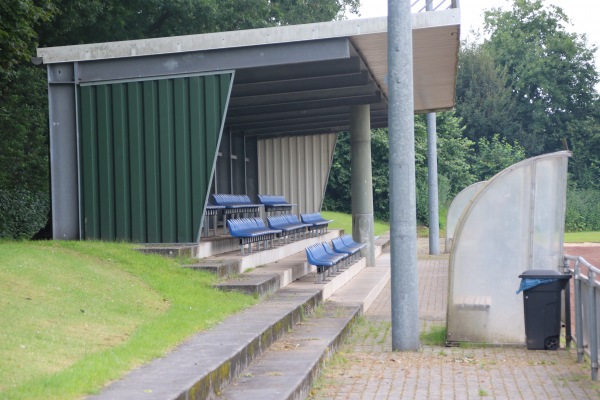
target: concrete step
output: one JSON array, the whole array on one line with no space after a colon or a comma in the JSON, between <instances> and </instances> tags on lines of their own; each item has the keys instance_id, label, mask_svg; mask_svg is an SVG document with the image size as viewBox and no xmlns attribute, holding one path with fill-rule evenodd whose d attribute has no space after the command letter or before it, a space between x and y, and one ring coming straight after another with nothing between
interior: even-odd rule
<instances>
[{"instance_id":1,"label":"concrete step","mask_svg":"<svg viewBox=\"0 0 600 400\"><path fill-rule=\"evenodd\" d=\"M252 361L262 354L274 343L306 318L308 314L325 300L331 297L360 274L365 277L376 277L377 267L365 268L364 263L357 263L324 284L316 284L316 278L312 272L267 297L257 305L230 317L209 331L198 333L165 356L135 370L105 388L100 394L90 397L94 399L154 399L213 398L248 367ZM374 287L383 285L370 283ZM349 299L354 293L347 293Z\"/></svg>"},{"instance_id":2,"label":"concrete step","mask_svg":"<svg viewBox=\"0 0 600 400\"><path fill-rule=\"evenodd\" d=\"M315 237L311 237L293 242L286 243L275 240L275 244L274 248L264 249L250 253L247 252L242 255L238 245L234 250L205 257L200 259L192 264L183 264L182 267L209 271L216 274L221 277L227 277L241 274L249 270L267 265L273 263L300 252L304 252L305 248L313 244L323 241L330 241L341 234L342 230L332 229L326 234ZM313 270L304 268L306 273ZM156 252L156 248L151 248L153 252ZM303 268L299 266L296 268Z\"/></svg>"},{"instance_id":3,"label":"concrete step","mask_svg":"<svg viewBox=\"0 0 600 400\"><path fill-rule=\"evenodd\" d=\"M305 242L301 251L282 259L266 265L257 267L252 270L222 282L215 286L223 290L238 291L260 297L272 293L309 274L315 272L316 268L307 262L306 255L304 248L311 245ZM388 246L389 242L388 238L386 237L376 240L376 257L380 255L384 248ZM361 263L360 268L364 267L366 259L362 258L356 262Z\"/></svg>"},{"instance_id":4,"label":"concrete step","mask_svg":"<svg viewBox=\"0 0 600 400\"><path fill-rule=\"evenodd\" d=\"M362 269L357 276L336 292L321 306L319 311L296 325L292 331L287 332L262 355L255 360L240 376L220 393L219 398L230 400L305 399L308 395L311 387L326 361L337 349L346 337L352 325L369 307L388 281L390 276L389 252L377 258L377 267Z\"/></svg>"},{"instance_id":5,"label":"concrete step","mask_svg":"<svg viewBox=\"0 0 600 400\"><path fill-rule=\"evenodd\" d=\"M301 251L276 262L261 266L235 277L226 280L217 284L216 287L223 290L234 291L238 291L261 297L274 292L286 286L292 282L310 273L314 273L316 268L307 263L305 252Z\"/></svg>"},{"instance_id":6,"label":"concrete step","mask_svg":"<svg viewBox=\"0 0 600 400\"><path fill-rule=\"evenodd\" d=\"M216 260L212 262L207 262L205 263L201 262L189 264L181 264L181 268L188 268L188 269L205 271L216 275L221 278L227 278L236 275L240 273L239 266L234 260L223 259L221 260Z\"/></svg>"},{"instance_id":7,"label":"concrete step","mask_svg":"<svg viewBox=\"0 0 600 400\"><path fill-rule=\"evenodd\" d=\"M163 244L148 244L140 247L136 250L142 252L162 255L168 257L184 257L202 259L238 252L241 254L239 240L227 234L223 233L219 235L207 238L203 237L199 243ZM339 229L329 229L327 233L315 237L313 238L325 237L332 238L341 234ZM275 239L275 247L279 248L285 245L284 239ZM261 253L265 250L262 249L256 253ZM298 240L295 243L302 241Z\"/></svg>"},{"instance_id":8,"label":"concrete step","mask_svg":"<svg viewBox=\"0 0 600 400\"><path fill-rule=\"evenodd\" d=\"M208 242L193 244L152 244L137 248L140 252L160 255L175 258L198 259L198 261L190 264L181 264L185 268L203 270L213 273L220 277L224 278L244 273L246 270L264 266L267 263L275 262L298 252L311 245L321 241L328 241L342 234L342 230L332 229L326 234L286 243L282 241L275 240L273 249L263 249L242 255L239 246L238 239L224 236L209 238ZM309 268L305 273L312 272Z\"/></svg>"}]
</instances>

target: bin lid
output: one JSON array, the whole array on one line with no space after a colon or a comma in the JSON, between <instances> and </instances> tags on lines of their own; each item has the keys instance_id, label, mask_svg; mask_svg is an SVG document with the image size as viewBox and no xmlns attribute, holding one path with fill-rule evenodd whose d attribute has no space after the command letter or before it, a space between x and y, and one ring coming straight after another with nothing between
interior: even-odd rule
<instances>
[{"instance_id":1,"label":"bin lid","mask_svg":"<svg viewBox=\"0 0 600 400\"><path fill-rule=\"evenodd\" d=\"M570 279L572 275L568 274L563 274L555 270L543 269L534 269L528 270L523 272L518 278L537 279Z\"/></svg>"}]
</instances>

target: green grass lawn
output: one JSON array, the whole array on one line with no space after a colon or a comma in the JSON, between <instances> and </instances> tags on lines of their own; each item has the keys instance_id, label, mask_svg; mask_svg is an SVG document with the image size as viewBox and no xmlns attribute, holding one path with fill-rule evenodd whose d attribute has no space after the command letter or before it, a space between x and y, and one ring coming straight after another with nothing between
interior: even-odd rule
<instances>
[{"instance_id":1,"label":"green grass lawn","mask_svg":"<svg viewBox=\"0 0 600 400\"><path fill-rule=\"evenodd\" d=\"M596 243L600 243L600 231L593 232L569 232L564 234L564 242L569 243L582 243L587 242Z\"/></svg>"},{"instance_id":2,"label":"green grass lawn","mask_svg":"<svg viewBox=\"0 0 600 400\"><path fill-rule=\"evenodd\" d=\"M154 255L145 255L133 250L131 245L99 242L52 241L48 242L0 242L0 382L0 399L28 399L32 398L59 399L79 398L100 388L129 370L162 355L195 332L209 328L226 317L256 302L252 297L236 293L224 293L213 288L216 278L208 273L183 269L175 261Z\"/></svg>"},{"instance_id":3,"label":"green grass lawn","mask_svg":"<svg viewBox=\"0 0 600 400\"><path fill-rule=\"evenodd\" d=\"M333 220L334 222L329 225L332 228L342 228L347 234L352 234L352 216L349 214L327 211L322 211L321 213L324 218ZM585 242L600 243L600 232L570 232L564 234L564 241L567 243L581 243ZM389 231L389 223L380 221L375 221L375 236L378 236L388 231ZM442 209L439 216L441 228L440 231L440 237L445 237L444 227L447 215L447 209ZM425 226L418 226L418 237L428 237L428 228Z\"/></svg>"},{"instance_id":4,"label":"green grass lawn","mask_svg":"<svg viewBox=\"0 0 600 400\"><path fill-rule=\"evenodd\" d=\"M327 219L335 221L329 224L329 228L339 229L343 229L346 234L352 235L352 215L338 212L326 211L322 211L321 214L325 219ZM389 225L387 222L375 221L374 224L374 235L378 236L388 231L389 231Z\"/></svg>"}]
</instances>

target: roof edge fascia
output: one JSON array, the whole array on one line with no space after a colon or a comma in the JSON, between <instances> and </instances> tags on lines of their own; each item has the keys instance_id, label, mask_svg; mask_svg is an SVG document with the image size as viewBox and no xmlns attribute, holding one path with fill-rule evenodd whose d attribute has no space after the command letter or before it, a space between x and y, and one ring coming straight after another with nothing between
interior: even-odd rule
<instances>
[{"instance_id":1,"label":"roof edge fascia","mask_svg":"<svg viewBox=\"0 0 600 400\"><path fill-rule=\"evenodd\" d=\"M344 37L349 37L387 32L387 16L371 18L335 21L245 30L135 40L41 48L37 48L37 56L46 64L75 62L134 57L186 52L190 52L296 42ZM449 9L448 10L416 13L412 14L412 30L460 24L460 9Z\"/></svg>"}]
</instances>

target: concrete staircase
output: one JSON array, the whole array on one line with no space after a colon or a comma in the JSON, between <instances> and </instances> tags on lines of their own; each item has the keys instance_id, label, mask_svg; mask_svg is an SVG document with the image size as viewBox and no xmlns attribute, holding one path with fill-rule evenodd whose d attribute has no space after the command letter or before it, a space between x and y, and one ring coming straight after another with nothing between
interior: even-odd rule
<instances>
[{"instance_id":1,"label":"concrete staircase","mask_svg":"<svg viewBox=\"0 0 600 400\"><path fill-rule=\"evenodd\" d=\"M189 268L213 269L221 276L232 276L219 284L223 289L238 290L264 297L259 304L228 318L212 330L198 333L164 357L133 371L91 399L203 399L207 398L280 399L304 398L323 364L342 341L352 323L367 309L389 280L389 253L383 253L389 242L388 236L376 239L377 266L366 267L364 258L327 280L324 284L316 284L315 268L306 264L304 247L340 235L339 231L333 230L325 237L310 238L241 257L239 248L210 255L198 263L183 266ZM212 249L227 249L225 245L212 245ZM192 249L192 253L205 250Z\"/></svg>"}]
</instances>

